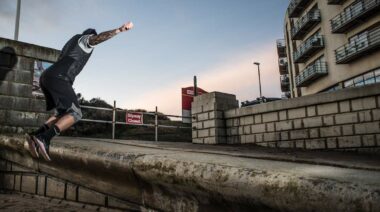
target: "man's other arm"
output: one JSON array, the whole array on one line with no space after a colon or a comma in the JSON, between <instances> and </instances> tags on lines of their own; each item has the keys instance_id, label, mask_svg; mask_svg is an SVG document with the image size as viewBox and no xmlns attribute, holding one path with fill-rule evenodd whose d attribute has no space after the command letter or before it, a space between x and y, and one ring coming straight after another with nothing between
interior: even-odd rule
<instances>
[{"instance_id":1,"label":"man's other arm","mask_svg":"<svg viewBox=\"0 0 380 212\"><path fill-rule=\"evenodd\" d=\"M128 22L119 27L119 28L103 32L97 35L94 35L89 38L89 44L92 46L98 45L98 44L103 42L113 37L119 33L122 32L129 30L133 28L133 24L132 22Z\"/></svg>"}]
</instances>

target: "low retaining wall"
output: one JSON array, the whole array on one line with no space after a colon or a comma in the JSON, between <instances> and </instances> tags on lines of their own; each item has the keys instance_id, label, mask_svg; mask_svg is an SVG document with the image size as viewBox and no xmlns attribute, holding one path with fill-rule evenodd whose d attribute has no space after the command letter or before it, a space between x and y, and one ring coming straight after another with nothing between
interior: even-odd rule
<instances>
[{"instance_id":1,"label":"low retaining wall","mask_svg":"<svg viewBox=\"0 0 380 212\"><path fill-rule=\"evenodd\" d=\"M236 100L233 95L217 93L204 94L200 97L195 97L192 110L196 119L193 123L193 143L217 144L221 143L236 144L256 144L262 146L285 148L320 149L362 148L375 147L380 147L380 84L375 84L368 86L341 90L336 92L319 94L292 99L277 101L248 107L216 110L218 105L229 105ZM215 126L210 126L207 122L212 122L217 119L219 124L218 134L211 143L209 141ZM218 114L218 119L211 115L215 110ZM229 96L229 98L223 98L223 94ZM213 105L214 108L209 109L208 105Z\"/></svg>"},{"instance_id":2,"label":"low retaining wall","mask_svg":"<svg viewBox=\"0 0 380 212\"><path fill-rule=\"evenodd\" d=\"M46 111L45 100L36 98L32 95L34 70L35 60L39 60L49 62L55 62L60 54L60 51L53 49L35 45L12 40L0 38L0 133L22 133L25 129L38 127L47 119L49 115Z\"/></svg>"}]
</instances>

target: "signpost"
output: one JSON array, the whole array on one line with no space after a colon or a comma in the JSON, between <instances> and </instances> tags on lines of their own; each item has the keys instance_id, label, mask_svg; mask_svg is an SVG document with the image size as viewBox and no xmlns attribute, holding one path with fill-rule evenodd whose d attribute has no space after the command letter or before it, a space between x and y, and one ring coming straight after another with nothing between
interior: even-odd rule
<instances>
[{"instance_id":1,"label":"signpost","mask_svg":"<svg viewBox=\"0 0 380 212\"><path fill-rule=\"evenodd\" d=\"M138 112L127 112L126 117L126 124L135 125L142 125L143 123L143 114Z\"/></svg>"}]
</instances>

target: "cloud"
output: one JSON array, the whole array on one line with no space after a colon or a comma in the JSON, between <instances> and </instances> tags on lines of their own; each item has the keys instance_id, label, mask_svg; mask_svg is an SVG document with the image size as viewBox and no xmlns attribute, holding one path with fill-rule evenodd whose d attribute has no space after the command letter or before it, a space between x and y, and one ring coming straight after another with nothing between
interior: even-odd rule
<instances>
[{"instance_id":1,"label":"cloud","mask_svg":"<svg viewBox=\"0 0 380 212\"><path fill-rule=\"evenodd\" d=\"M221 64L217 64L213 67L197 71L198 81L198 86L210 92L217 91L228 93L235 94L240 101L252 100L259 96L259 92L257 66L254 66L252 58L261 63L261 78L263 95L269 97L281 97L276 48L274 43L265 45L255 51L249 52L244 52L236 56L232 56ZM192 86L191 78L189 79L179 79L156 90L148 93L142 94L140 98L131 100L122 104L130 108L144 108L152 111L157 104L159 110L167 114L181 114L181 87Z\"/></svg>"}]
</instances>

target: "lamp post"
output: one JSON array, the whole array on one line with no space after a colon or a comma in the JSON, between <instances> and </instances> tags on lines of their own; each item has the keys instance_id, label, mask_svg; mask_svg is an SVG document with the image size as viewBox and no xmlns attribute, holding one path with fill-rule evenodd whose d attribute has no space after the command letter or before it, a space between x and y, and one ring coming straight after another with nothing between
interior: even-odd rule
<instances>
[{"instance_id":1,"label":"lamp post","mask_svg":"<svg viewBox=\"0 0 380 212\"><path fill-rule=\"evenodd\" d=\"M255 62L252 64L257 65L258 69L259 83L260 99L262 96L261 84L260 73L260 63L259 62Z\"/></svg>"},{"instance_id":2,"label":"lamp post","mask_svg":"<svg viewBox=\"0 0 380 212\"><path fill-rule=\"evenodd\" d=\"M17 3L17 11L16 15L15 28L14 40L16 40L17 42L19 35L19 28L20 16L21 4L21 0L18 0Z\"/></svg>"}]
</instances>

